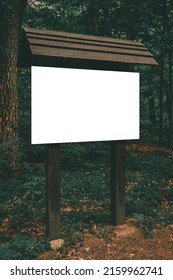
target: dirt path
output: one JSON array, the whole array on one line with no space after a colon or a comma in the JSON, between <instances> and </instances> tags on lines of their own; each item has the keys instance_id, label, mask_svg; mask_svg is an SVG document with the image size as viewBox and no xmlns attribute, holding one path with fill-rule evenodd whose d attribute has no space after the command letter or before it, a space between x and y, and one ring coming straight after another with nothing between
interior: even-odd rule
<instances>
[{"instance_id":1,"label":"dirt path","mask_svg":"<svg viewBox=\"0 0 173 280\"><path fill-rule=\"evenodd\" d=\"M111 229L111 233L109 225L104 228L105 232L110 232L110 236L107 235L108 242L104 238L100 238L95 234L85 234L83 246L77 249L72 248L68 251L68 255L64 259L75 260L98 260L102 259L107 260L140 260L144 259L159 260L173 260L173 224L168 226L165 228L155 228L153 232L153 236L149 238L145 238L141 232L141 230L136 224L135 219L129 218L124 225L120 225L114 228L116 233L114 235ZM60 259L63 257L61 252L57 251L58 252L48 252L40 256L39 259ZM97 232L97 228L95 228L95 232ZM100 230L98 227L98 232Z\"/></svg>"}]
</instances>

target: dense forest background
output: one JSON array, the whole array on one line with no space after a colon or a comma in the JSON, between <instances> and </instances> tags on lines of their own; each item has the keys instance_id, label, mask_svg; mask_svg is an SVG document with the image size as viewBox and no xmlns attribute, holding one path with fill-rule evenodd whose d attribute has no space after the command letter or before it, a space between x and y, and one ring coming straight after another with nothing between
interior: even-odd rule
<instances>
[{"instance_id":1,"label":"dense forest background","mask_svg":"<svg viewBox=\"0 0 173 280\"><path fill-rule=\"evenodd\" d=\"M140 108L141 112L140 116L141 136L142 141L158 144L169 148L173 146L173 122L172 71L173 29L173 4L171 0L153 1L141 1L140 4L136 1L128 0L112 1L83 0L65 1L36 1L28 0L24 14L23 25L36 28L50 29L70 32L112 37L141 41L149 50L159 64L159 67L147 66L135 66L131 67L131 71L136 71L141 73L140 99ZM17 137L21 144L21 152L32 160L33 156L36 159L44 156L44 147L39 146L35 147L30 147L31 107L31 103L30 99L31 93L30 69L20 68L18 72L18 93L19 115L14 126L18 126L18 130ZM13 140L6 137L5 144L7 150ZM84 149L75 145L71 150L76 149ZM7 116L9 120L11 116ZM6 120L1 121L6 123ZM68 149L68 144L65 148Z\"/></svg>"},{"instance_id":2,"label":"dense forest background","mask_svg":"<svg viewBox=\"0 0 173 280\"><path fill-rule=\"evenodd\" d=\"M160 66L132 66L130 71L140 72L140 111L141 139L137 141L127 141L126 160L127 215L136 217L146 236L152 236L152 231L155 224L165 224L173 222L173 203L172 199L173 193L172 173L173 121L173 71L173 1L169 0L152 1L122 0L57 0L46 0L42 1L29 0L26 6L22 25L36 28L57 30L78 33L111 37L141 41L149 49ZM45 177L44 173L45 151L45 145L31 145L31 70L27 68L18 68L18 116L17 155L13 152L14 164L9 156L10 147L17 148L13 143L13 138L0 144L0 182L1 186L0 217L1 226L0 231L0 254L2 259L8 258L21 259L34 258L46 248L43 244L45 220ZM90 227L96 232L94 227L95 223L104 224L109 220L110 170L110 147L109 142L95 142L91 143L61 144L61 161L62 171L61 175L62 195L62 208L64 208L62 226L66 246L60 258L66 256L70 246L76 249L83 238L83 231ZM98 234L101 238L109 239L108 234L100 230ZM163 203L167 202L167 209L163 210ZM86 212L84 217L81 211ZM66 230L66 225L71 227ZM113 229L109 229L111 235ZM101 191L97 192L100 186ZM149 199L152 203L148 203Z\"/></svg>"},{"instance_id":3,"label":"dense forest background","mask_svg":"<svg viewBox=\"0 0 173 280\"><path fill-rule=\"evenodd\" d=\"M154 56L160 67L140 66L131 70L141 72L141 138L145 141L151 141L169 147L173 145L172 132L172 112L173 108L172 91L172 60L173 38L173 5L172 1L165 0L159 1L140 1L142 2L128 0L118 1L108 0L110 1L99 1L95 0L89 1L76 1L29 1L28 5L25 12L24 25L32 27L50 29L103 36L113 37L136 40L143 42ZM23 100L23 95L19 97Z\"/></svg>"}]
</instances>

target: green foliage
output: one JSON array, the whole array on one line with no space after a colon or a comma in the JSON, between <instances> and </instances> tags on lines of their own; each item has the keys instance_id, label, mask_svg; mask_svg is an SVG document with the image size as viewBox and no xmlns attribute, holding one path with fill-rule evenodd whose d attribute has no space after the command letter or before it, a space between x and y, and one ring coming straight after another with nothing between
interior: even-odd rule
<instances>
[{"instance_id":1,"label":"green foliage","mask_svg":"<svg viewBox=\"0 0 173 280\"><path fill-rule=\"evenodd\" d=\"M143 233L147 236L151 236L153 227L158 224L168 224L172 222L172 197L173 192L172 183L170 180L173 169L172 162L172 157L167 156L163 153L156 151L145 153L141 158L141 154L136 151L136 155L131 154L129 153L127 157L127 165L128 169L127 176L127 184L132 186L127 190L126 201L126 210L128 215L137 217L139 222L143 229ZM167 203L167 208L163 207L164 203Z\"/></svg>"},{"instance_id":2,"label":"green foliage","mask_svg":"<svg viewBox=\"0 0 173 280\"><path fill-rule=\"evenodd\" d=\"M21 259L21 255L20 252L17 252L7 248L6 246L2 246L4 247L0 247L0 260L19 260Z\"/></svg>"},{"instance_id":3,"label":"green foliage","mask_svg":"<svg viewBox=\"0 0 173 280\"><path fill-rule=\"evenodd\" d=\"M86 150L90 151L89 154L78 151L81 163L81 168L78 164L78 158L73 157L73 163L76 168L70 167L63 169L61 173L61 180L62 196L61 200L62 216L62 237L65 241L65 244L61 250L65 257L68 253L68 251L72 246L76 251L83 242L83 238L85 233L95 234L98 238L111 242L111 236L116 235L116 228L110 226L110 167L107 161L107 155L109 143L91 145L90 148L88 143ZM38 227L41 231L45 226L45 179L44 166L41 164L37 164L32 167L29 173L25 173L25 176L9 178L5 180L1 180L1 200L0 204L1 218L1 223L8 219L8 230L2 228L0 236L0 242L5 245L1 246L0 252L3 258L8 259L23 259L36 258L39 253L45 250L45 243L33 234ZM145 152L137 148L126 152L126 185L127 189L126 202L126 208L127 216L132 216L137 218L139 226L146 237L153 237L153 228L157 225L163 226L173 222L173 203L172 199L173 187L170 175L172 174L172 159L168 152L153 151ZM90 165L92 157L93 154L93 163ZM83 162L87 163L86 167Z\"/></svg>"},{"instance_id":4,"label":"green foliage","mask_svg":"<svg viewBox=\"0 0 173 280\"><path fill-rule=\"evenodd\" d=\"M96 235L97 237L97 238L105 240L108 244L109 243L112 241L112 237L113 239L116 235L116 231L114 226L110 226L109 229L105 230L105 228L102 228L102 227L94 229L92 233Z\"/></svg>"},{"instance_id":5,"label":"green foliage","mask_svg":"<svg viewBox=\"0 0 173 280\"><path fill-rule=\"evenodd\" d=\"M2 224L3 220L6 216L7 214L7 210L5 209L5 205L2 203L0 203L0 226Z\"/></svg>"},{"instance_id":6,"label":"green foliage","mask_svg":"<svg viewBox=\"0 0 173 280\"><path fill-rule=\"evenodd\" d=\"M13 154L13 147L16 146L17 140L18 139L15 139L8 142L2 144L4 145L0 145L0 177L4 177L3 176L8 174L7 171L9 172L13 170L14 167L13 162L14 161L15 163L16 158L13 159L13 157L9 157L9 155Z\"/></svg>"},{"instance_id":7,"label":"green foliage","mask_svg":"<svg viewBox=\"0 0 173 280\"><path fill-rule=\"evenodd\" d=\"M73 168L80 167L82 163L86 157L87 155L87 151L86 147L82 144L62 144L61 147L62 166L64 168Z\"/></svg>"},{"instance_id":8,"label":"green foliage","mask_svg":"<svg viewBox=\"0 0 173 280\"><path fill-rule=\"evenodd\" d=\"M0 244L4 243L6 245L0 246L0 259L33 259L37 257L37 255L49 249L48 245L49 244L39 240L36 236L32 235L30 231L28 232L28 228L38 226L42 227L45 223L45 183L44 174L41 176L33 170L32 174L31 176L31 169L29 173L25 173L25 176L16 177L16 175L5 180L1 180L1 198L0 209L1 225L4 221L4 219L9 220L8 230L2 227L2 231L0 233ZM40 174L43 170L42 166L39 170Z\"/></svg>"},{"instance_id":9,"label":"green foliage","mask_svg":"<svg viewBox=\"0 0 173 280\"><path fill-rule=\"evenodd\" d=\"M65 243L67 247L71 244L80 244L83 240L83 234L89 227L92 231L93 224L107 224L107 221L110 220L109 213L109 202L110 188L109 181L107 176L109 171L106 169L101 168L97 170L95 165L95 169L85 170L81 169L72 171L63 171L61 176L62 194L63 194L62 201L62 207L68 210L64 210L62 214L62 233L63 237L66 241Z\"/></svg>"},{"instance_id":10,"label":"green foliage","mask_svg":"<svg viewBox=\"0 0 173 280\"><path fill-rule=\"evenodd\" d=\"M36 218L39 217L40 223L44 224L45 220L45 182L44 177L31 176L28 182L23 182L22 186L18 185L18 192L16 192L18 199L12 200L9 201L9 204L13 203L13 207L11 211L10 210L10 215L12 215L13 219L11 219L10 226L9 224L10 229L15 229L19 231L23 228L27 228L29 224L30 225L32 224L34 225ZM18 219L15 219L15 215L17 215Z\"/></svg>"},{"instance_id":11,"label":"green foliage","mask_svg":"<svg viewBox=\"0 0 173 280\"><path fill-rule=\"evenodd\" d=\"M22 176L23 172L29 172L29 167L26 161L25 160L25 155L22 149L22 144L23 146L21 139L17 138L0 145L0 178L9 178L9 177L14 175L18 176Z\"/></svg>"},{"instance_id":12,"label":"green foliage","mask_svg":"<svg viewBox=\"0 0 173 280\"><path fill-rule=\"evenodd\" d=\"M0 259L2 260L6 259L7 260L11 259L18 260L26 260L35 259L38 255L39 254L43 253L46 250L50 249L49 245L32 239L23 239L23 237L20 233L19 235L17 235L15 239L10 241L8 245L0 248Z\"/></svg>"},{"instance_id":13,"label":"green foliage","mask_svg":"<svg viewBox=\"0 0 173 280\"><path fill-rule=\"evenodd\" d=\"M147 238L148 237L153 237L153 230L155 223L154 219L153 218L149 216L149 217L142 214L137 214L137 212L134 216L138 219L138 225L141 226L143 235Z\"/></svg>"}]
</instances>

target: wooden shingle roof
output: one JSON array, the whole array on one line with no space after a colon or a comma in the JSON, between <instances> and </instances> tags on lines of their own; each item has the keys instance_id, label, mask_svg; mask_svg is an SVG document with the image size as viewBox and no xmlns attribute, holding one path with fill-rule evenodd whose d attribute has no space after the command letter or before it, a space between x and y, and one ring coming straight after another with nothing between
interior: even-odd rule
<instances>
[{"instance_id":1,"label":"wooden shingle roof","mask_svg":"<svg viewBox=\"0 0 173 280\"><path fill-rule=\"evenodd\" d=\"M20 51L19 62L20 66L30 65L76 67L91 68L105 68L116 69L116 64L141 64L158 65L152 55L142 43L128 40L117 39L104 37L84 35L50 30L36 29L25 27L23 30L23 38Z\"/></svg>"}]
</instances>

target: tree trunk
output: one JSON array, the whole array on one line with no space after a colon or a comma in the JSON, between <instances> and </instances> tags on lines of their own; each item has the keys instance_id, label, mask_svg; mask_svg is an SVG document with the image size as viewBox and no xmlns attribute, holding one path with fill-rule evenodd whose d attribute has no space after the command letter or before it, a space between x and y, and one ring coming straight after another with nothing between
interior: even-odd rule
<instances>
[{"instance_id":1,"label":"tree trunk","mask_svg":"<svg viewBox=\"0 0 173 280\"><path fill-rule=\"evenodd\" d=\"M148 100L148 107L149 119L153 129L157 128L156 127L156 120L155 105L155 100L153 95L152 94L151 92L151 96Z\"/></svg>"},{"instance_id":2,"label":"tree trunk","mask_svg":"<svg viewBox=\"0 0 173 280\"><path fill-rule=\"evenodd\" d=\"M88 33L94 35L98 35L98 9L97 0L89 0L87 13L88 15L89 22L88 27Z\"/></svg>"},{"instance_id":3,"label":"tree trunk","mask_svg":"<svg viewBox=\"0 0 173 280\"><path fill-rule=\"evenodd\" d=\"M162 3L162 37L160 51L160 77L159 94L159 109L160 113L159 120L159 143L162 144L163 144L163 96L164 92L163 88L164 80L164 68L165 60L164 62L165 54L165 47L164 49L165 41L165 36L167 17L167 0L163 0Z\"/></svg>"},{"instance_id":4,"label":"tree trunk","mask_svg":"<svg viewBox=\"0 0 173 280\"><path fill-rule=\"evenodd\" d=\"M18 144L17 140L18 138L18 105L17 82L17 62L20 37L22 26L22 22L23 14L27 1L17 0L8 0L0 2L0 43L1 41L0 50L0 147L8 146L7 155L10 165L14 165L16 164Z\"/></svg>"},{"instance_id":5,"label":"tree trunk","mask_svg":"<svg viewBox=\"0 0 173 280\"><path fill-rule=\"evenodd\" d=\"M172 49L170 46L169 50L168 61L169 59L168 63L169 67L169 124L168 141L167 146L170 147L173 145L172 140L173 142L173 134L172 136L173 132L173 98L172 93L173 95L172 88L172 72L173 74L172 69Z\"/></svg>"}]
</instances>

